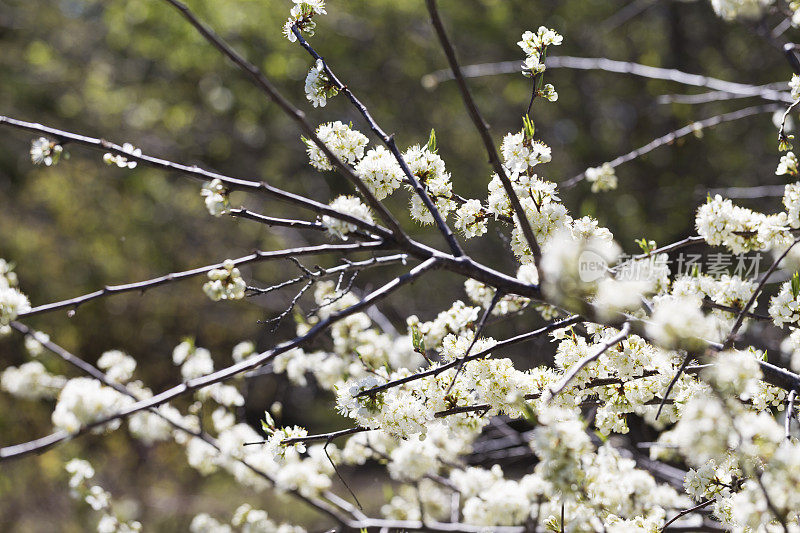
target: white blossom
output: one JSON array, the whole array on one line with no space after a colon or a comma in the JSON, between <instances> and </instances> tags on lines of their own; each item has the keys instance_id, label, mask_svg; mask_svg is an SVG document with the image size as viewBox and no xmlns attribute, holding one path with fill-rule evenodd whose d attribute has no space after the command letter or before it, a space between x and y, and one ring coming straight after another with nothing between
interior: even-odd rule
<instances>
[{"instance_id":1,"label":"white blossom","mask_svg":"<svg viewBox=\"0 0 800 533\"><path fill-rule=\"evenodd\" d=\"M485 212L480 201L475 199L469 199L456 210L456 220L455 225L456 229L462 231L467 238L483 235L487 232L487 219L488 213Z\"/></svg>"},{"instance_id":2,"label":"white blossom","mask_svg":"<svg viewBox=\"0 0 800 533\"><path fill-rule=\"evenodd\" d=\"M109 165L115 164L119 167L133 169L138 165L137 161L130 159L118 154L106 153L103 157L104 162ZM129 154L135 157L140 157L142 153L141 149L135 148L131 143L124 143L121 148L122 152Z\"/></svg>"},{"instance_id":3,"label":"white blossom","mask_svg":"<svg viewBox=\"0 0 800 533\"><path fill-rule=\"evenodd\" d=\"M67 378L50 374L39 361L31 361L16 367L7 367L0 376L0 387L7 392L18 397L32 400L45 398L50 399L57 397L59 392L66 385Z\"/></svg>"},{"instance_id":4,"label":"white blossom","mask_svg":"<svg viewBox=\"0 0 800 533\"><path fill-rule=\"evenodd\" d=\"M216 268L209 271L207 275L209 281L203 285L203 291L212 301L229 300L235 300L244 298L247 286L233 260L229 259L223 262L222 268Z\"/></svg>"},{"instance_id":5,"label":"white blossom","mask_svg":"<svg viewBox=\"0 0 800 533\"><path fill-rule=\"evenodd\" d=\"M592 192L596 192L613 190L617 188L617 177L614 168L608 163L604 163L602 166L589 168L585 171L585 178L592 184L591 188Z\"/></svg>"},{"instance_id":6,"label":"white blossom","mask_svg":"<svg viewBox=\"0 0 800 533\"><path fill-rule=\"evenodd\" d=\"M793 74L791 79L788 85L791 91L791 97L795 100L800 99L800 75L796 74Z\"/></svg>"},{"instance_id":7,"label":"white blossom","mask_svg":"<svg viewBox=\"0 0 800 533\"><path fill-rule=\"evenodd\" d=\"M329 204L331 208L341 213L354 217L370 224L374 223L368 207L358 198L354 196L343 196L338 197ZM322 224L325 225L331 235L344 239L346 239L348 234L359 229L356 225L325 214L322 218Z\"/></svg>"},{"instance_id":8,"label":"white blossom","mask_svg":"<svg viewBox=\"0 0 800 533\"><path fill-rule=\"evenodd\" d=\"M761 15L766 7L772 4L773 0L711 0L711 4L716 14L725 20L731 20L738 18L754 19Z\"/></svg>"},{"instance_id":9,"label":"white blossom","mask_svg":"<svg viewBox=\"0 0 800 533\"><path fill-rule=\"evenodd\" d=\"M31 160L35 164L44 164L45 166L49 166L57 164L63 152L63 147L59 144L51 141L43 136L32 141L30 151Z\"/></svg>"},{"instance_id":10,"label":"white blossom","mask_svg":"<svg viewBox=\"0 0 800 533\"><path fill-rule=\"evenodd\" d=\"M204 199L205 205L209 213L213 216L218 217L225 213L229 205L228 192L223 183L220 179L216 178L211 181L205 183L201 191L201 195Z\"/></svg>"},{"instance_id":11,"label":"white blossom","mask_svg":"<svg viewBox=\"0 0 800 533\"><path fill-rule=\"evenodd\" d=\"M781 157L779 164L775 172L776 175L790 175L794 176L798 174L798 162L797 158L793 152L790 151Z\"/></svg>"},{"instance_id":12,"label":"white blossom","mask_svg":"<svg viewBox=\"0 0 800 533\"><path fill-rule=\"evenodd\" d=\"M338 93L338 89L333 85L325 71L323 60L318 59L315 64L309 71L305 80L305 92L307 100L312 103L314 107L325 107L327 103L327 98L335 97Z\"/></svg>"},{"instance_id":13,"label":"white blossom","mask_svg":"<svg viewBox=\"0 0 800 533\"><path fill-rule=\"evenodd\" d=\"M349 126L339 121L321 124L316 130L316 134L320 141L343 163L353 165L363 157L368 141L366 136ZM333 165L319 147L311 140L303 138L303 142L306 144L310 165L319 170L333 170Z\"/></svg>"},{"instance_id":14,"label":"white blossom","mask_svg":"<svg viewBox=\"0 0 800 533\"><path fill-rule=\"evenodd\" d=\"M75 432L85 425L114 414L131 401L129 398L109 387L103 385L98 381L92 378L78 377L69 380L60 392L56 406L51 418L55 428L71 433ZM94 430L100 432L107 428L114 429L119 426L119 419Z\"/></svg>"},{"instance_id":15,"label":"white blossom","mask_svg":"<svg viewBox=\"0 0 800 533\"><path fill-rule=\"evenodd\" d=\"M405 177L401 168L391 152L382 145L368 151L361 161L355 167L356 174L361 178L377 199L381 200L392 194L401 184Z\"/></svg>"},{"instance_id":16,"label":"white blossom","mask_svg":"<svg viewBox=\"0 0 800 533\"><path fill-rule=\"evenodd\" d=\"M103 353L98 360L97 365L101 369L105 370L107 379L117 383L125 383L131 379L136 367L136 360L123 352L118 350L112 350Z\"/></svg>"}]
</instances>

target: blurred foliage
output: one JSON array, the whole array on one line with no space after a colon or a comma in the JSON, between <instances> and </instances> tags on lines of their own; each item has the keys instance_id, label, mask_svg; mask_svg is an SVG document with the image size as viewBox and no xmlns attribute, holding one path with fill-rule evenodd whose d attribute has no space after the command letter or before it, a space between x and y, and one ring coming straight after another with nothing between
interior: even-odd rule
<instances>
[{"instance_id":1,"label":"blurred foliage","mask_svg":"<svg viewBox=\"0 0 800 533\"><path fill-rule=\"evenodd\" d=\"M194 31L176 11L160 0L0 0L0 100L3 114L140 147L145 153L246 178L257 178L325 202L349 188L338 175L315 173L307 164L297 130L286 117ZM0 256L15 261L22 286L35 305L77 295L108 284L140 280L266 249L320 242L319 236L265 228L251 222L208 217L196 183L141 166L132 171L103 166L100 154L67 145L73 157L54 168L33 168L28 157L30 136L3 129L0 145ZM776 21L728 25L717 19L706 1L631 2L644 7L625 21L619 15L626 3L601 0L443 0L440 7L464 65L523 58L516 42L523 31L547 24L566 36L557 54L625 60L755 84L789 80L790 70L777 46L762 36ZM454 84L446 81L430 91L419 82L423 75L447 66L419 0L374 1L331 1L312 43L403 147L426 141L433 127L459 195L484 198L490 167ZM275 516L313 524L313 514L279 497L245 492L222 473L205 479L185 465L180 447L166 444L147 449L119 432L107 438L86 437L38 457L3 465L0 477L0 529L7 531L82 531L92 520L91 512L71 504L61 461L76 455L93 459L103 484L151 530L180 531L199 510L226 517L243 501L268 508ZM561 196L576 215L592 214L610 228L628 252L635 252L634 238L647 237L663 244L692 233L693 211L705 196L705 188L778 183L775 129L768 114L706 130L701 141L690 136L619 168L619 194L592 194L584 183ZM169 354L183 335L191 335L213 351L218 367L227 364L231 347L242 338L254 339L262 349L291 334L291 323L274 332L257 322L279 314L293 294L289 291L235 303L212 304L203 296L198 279L85 304L71 319L61 312L30 319L26 323L50 333L54 340L93 363L104 350L119 347L139 359L138 377L156 391L179 382ZM557 103L536 102L533 113L539 136L553 147L553 161L542 170L550 180L561 181L696 120L753 104L746 99L692 106L655 103L656 95L701 92L672 83L603 72L553 69L546 74L561 95ZM260 67L314 121L349 120L366 132L363 122L343 98L333 99L325 109L311 109L303 99L303 81L311 60L279 33L290 3L283 0L191 0L188 6ZM504 132L520 129L531 81L516 74L473 79L469 82L498 142ZM342 423L328 418L328 400L318 400L268 377L247 382L248 408L239 415L252 421L277 398L286 404L284 421L325 429ZM437 274L430 283L401 292L382 309L400 330L410 312L427 319L463 295L461 281ZM0 405L1 444L21 442L50 432L48 406L1 397ZM506 272L515 268L501 238L490 237L466 245L479 258ZM245 269L250 283L265 286L295 273L290 263L275 263ZM270 200L234 195L234 202L277 217L295 212ZM436 233L415 227L404 213L406 197L388 203L421 240L442 245ZM3 368L26 359L19 338L2 341ZM356 285L365 290L397 272L387 268L362 275ZM529 327L527 317L489 332L498 337ZM545 358L545 342L520 348L519 357ZM777 197L742 203L769 211L778 209ZM44 360L52 371L76 375L57 360ZM366 472L357 484L376 483Z\"/></svg>"}]
</instances>

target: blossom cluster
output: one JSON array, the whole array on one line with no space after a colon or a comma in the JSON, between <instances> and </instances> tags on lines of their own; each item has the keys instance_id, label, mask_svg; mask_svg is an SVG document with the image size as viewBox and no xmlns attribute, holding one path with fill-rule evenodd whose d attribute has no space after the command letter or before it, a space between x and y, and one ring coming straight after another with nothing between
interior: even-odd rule
<instances>
[{"instance_id":1,"label":"blossom cluster","mask_svg":"<svg viewBox=\"0 0 800 533\"><path fill-rule=\"evenodd\" d=\"M18 279L12 265L0 257L0 328L6 326L21 313L30 309L30 304L27 296L18 289Z\"/></svg>"},{"instance_id":2,"label":"blossom cluster","mask_svg":"<svg viewBox=\"0 0 800 533\"><path fill-rule=\"evenodd\" d=\"M98 484L88 484L95 477L95 470L89 462L81 459L73 459L65 464L65 470L70 476L69 483L72 497L83 501L95 511L101 514L96 529L98 533L136 533L142 531L142 524L136 520L126 519L119 515L112 506L112 495Z\"/></svg>"},{"instance_id":3,"label":"blossom cluster","mask_svg":"<svg viewBox=\"0 0 800 533\"><path fill-rule=\"evenodd\" d=\"M327 99L336 96L340 90L331 82L325 70L323 61L320 58L311 68L308 73L305 82L305 91L307 100L312 103L314 107L325 107L327 103Z\"/></svg>"},{"instance_id":4,"label":"blossom cluster","mask_svg":"<svg viewBox=\"0 0 800 533\"><path fill-rule=\"evenodd\" d=\"M46 166L56 165L63 153L63 146L44 137L40 137L32 141L30 151L31 160L35 164L43 164Z\"/></svg>"},{"instance_id":5,"label":"blossom cluster","mask_svg":"<svg viewBox=\"0 0 800 533\"><path fill-rule=\"evenodd\" d=\"M247 286L233 260L228 259L224 261L221 268L216 268L209 271L207 275L209 280L203 286L204 293L213 301L243 299Z\"/></svg>"}]
</instances>

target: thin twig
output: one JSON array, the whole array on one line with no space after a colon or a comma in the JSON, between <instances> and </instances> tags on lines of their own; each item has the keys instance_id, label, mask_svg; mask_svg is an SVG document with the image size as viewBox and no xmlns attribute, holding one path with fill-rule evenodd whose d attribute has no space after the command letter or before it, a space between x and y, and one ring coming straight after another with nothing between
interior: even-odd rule
<instances>
[{"instance_id":1,"label":"thin twig","mask_svg":"<svg viewBox=\"0 0 800 533\"><path fill-rule=\"evenodd\" d=\"M661 530L662 532L666 530L668 526L684 516L696 511L703 509L714 503L715 499L709 499L704 501L699 504L687 509L681 511L674 517L665 523Z\"/></svg>"},{"instance_id":2,"label":"thin twig","mask_svg":"<svg viewBox=\"0 0 800 533\"><path fill-rule=\"evenodd\" d=\"M657 410L655 418L658 419L663 408L666 403L673 388L682 374L688 366L688 364L694 357L691 353L687 353L684 358L680 366L671 380L667 388L662 396L662 399Z\"/></svg>"},{"instance_id":3,"label":"thin twig","mask_svg":"<svg viewBox=\"0 0 800 533\"><path fill-rule=\"evenodd\" d=\"M22 312L17 316L24 317L31 316L66 308L74 309L86 302L110 295L136 291L142 292L154 287L207 273L212 270L222 268L224 263L216 264L200 267L194 269L172 273L148 280L120 285L112 285L106 286L102 289L80 296L34 307L27 311ZM341 244L329 244L275 251L256 251L251 254L232 260L236 266L263 261L284 258L335 252L340 253L350 253L381 249L386 245L380 241L365 243Z\"/></svg>"},{"instance_id":4,"label":"thin twig","mask_svg":"<svg viewBox=\"0 0 800 533\"><path fill-rule=\"evenodd\" d=\"M739 313L735 322L723 344L723 348L730 348L738 331L742 325L746 314L755 303L763 288L771 274L776 270L780 263L797 243L800 242L800 238L796 238L792 243L773 263L762 278L748 301Z\"/></svg>"},{"instance_id":5,"label":"thin twig","mask_svg":"<svg viewBox=\"0 0 800 533\"><path fill-rule=\"evenodd\" d=\"M678 139L716 125L737 120L764 113L777 111L782 107L778 104L765 104L746 108L698 121L664 135L637 149L620 156L608 162L611 167L615 168L625 163L638 158L662 146L671 144ZM585 179L585 172L583 172L559 185L563 189L573 187Z\"/></svg>"},{"instance_id":6,"label":"thin twig","mask_svg":"<svg viewBox=\"0 0 800 533\"><path fill-rule=\"evenodd\" d=\"M496 291L490 303L485 310L478 323L473 338L468 347L464 355L461 359L461 363L457 367L452 380L444 395L445 397L449 395L459 375L465 364L466 358L469 357L471 351L482 333L487 321L487 319L498 302L503 296L502 291Z\"/></svg>"}]
</instances>

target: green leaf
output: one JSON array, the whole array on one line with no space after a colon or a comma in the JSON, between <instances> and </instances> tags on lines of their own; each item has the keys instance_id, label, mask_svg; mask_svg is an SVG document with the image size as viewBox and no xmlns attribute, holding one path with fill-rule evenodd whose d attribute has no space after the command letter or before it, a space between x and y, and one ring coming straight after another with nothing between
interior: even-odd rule
<instances>
[{"instance_id":1,"label":"green leaf","mask_svg":"<svg viewBox=\"0 0 800 533\"><path fill-rule=\"evenodd\" d=\"M417 325L411 325L410 329L412 336L412 343L415 351L419 353L424 355L426 351L425 345L424 336Z\"/></svg>"},{"instance_id":2,"label":"green leaf","mask_svg":"<svg viewBox=\"0 0 800 533\"><path fill-rule=\"evenodd\" d=\"M800 274L796 271L791 278L791 292L796 300L800 292Z\"/></svg>"},{"instance_id":3,"label":"green leaf","mask_svg":"<svg viewBox=\"0 0 800 533\"><path fill-rule=\"evenodd\" d=\"M523 115L523 131L526 139L533 139L535 132L535 127L533 122L527 115Z\"/></svg>"},{"instance_id":4,"label":"green leaf","mask_svg":"<svg viewBox=\"0 0 800 533\"><path fill-rule=\"evenodd\" d=\"M523 402L522 407L523 405L523 414L526 419L531 425L536 426L538 425L538 418L535 412L527 402Z\"/></svg>"},{"instance_id":5,"label":"green leaf","mask_svg":"<svg viewBox=\"0 0 800 533\"><path fill-rule=\"evenodd\" d=\"M435 153L437 149L436 137L434 129L431 129L429 140L427 146L427 150L431 152L431 153Z\"/></svg>"},{"instance_id":6,"label":"green leaf","mask_svg":"<svg viewBox=\"0 0 800 533\"><path fill-rule=\"evenodd\" d=\"M268 411L265 411L265 416L261 423L261 427L265 434L269 435L273 434L276 428L275 423L271 415Z\"/></svg>"}]
</instances>

